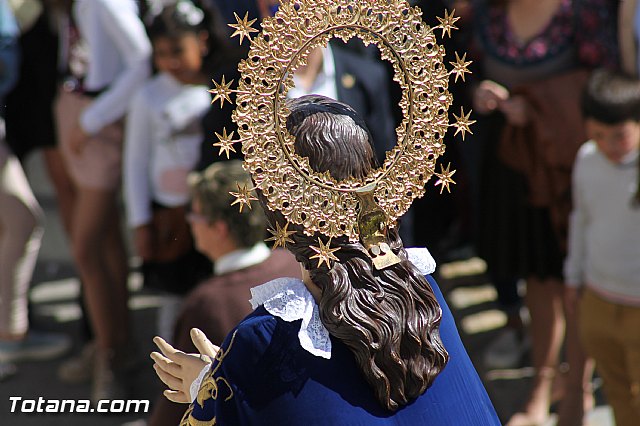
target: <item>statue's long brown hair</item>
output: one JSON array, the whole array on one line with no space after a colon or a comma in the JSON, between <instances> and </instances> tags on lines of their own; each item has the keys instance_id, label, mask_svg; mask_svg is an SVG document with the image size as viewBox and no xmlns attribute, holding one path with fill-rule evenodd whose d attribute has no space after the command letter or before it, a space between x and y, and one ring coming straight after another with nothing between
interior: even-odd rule
<instances>
[{"instance_id":1,"label":"statue's long brown hair","mask_svg":"<svg viewBox=\"0 0 640 426\"><path fill-rule=\"evenodd\" d=\"M430 285L408 259L396 229L389 229L390 248L403 260L398 264L379 271L375 269L362 244L349 242L346 237L332 239L331 247L341 247L335 254L341 261L333 262L331 270L324 264L320 268L316 259L310 259L315 253L309 246L317 246L318 236L326 243L328 239L320 234L309 236L303 233L301 227L291 224L289 228L297 231L291 238L295 242L286 246L310 273L311 280L322 290L319 304L321 320L330 333L350 348L363 375L372 388L379 403L388 410L395 410L422 394L431 384L447 363L448 355L440 339L438 329L442 312ZM377 164L366 126L349 106L313 94L288 103L291 113L287 122L288 129L296 139L297 154L308 156L312 168L319 172L327 171L338 180L351 176L363 177ZM280 213L265 207L266 215L273 228L277 222L282 226L287 222ZM264 195L259 193L260 201L266 206Z\"/></svg>"}]
</instances>

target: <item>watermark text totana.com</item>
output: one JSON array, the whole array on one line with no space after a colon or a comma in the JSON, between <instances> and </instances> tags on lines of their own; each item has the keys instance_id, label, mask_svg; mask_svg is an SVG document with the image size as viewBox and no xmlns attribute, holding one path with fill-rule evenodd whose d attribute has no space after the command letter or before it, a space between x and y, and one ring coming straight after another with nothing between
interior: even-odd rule
<instances>
[{"instance_id":1,"label":"watermark text totana.com","mask_svg":"<svg viewBox=\"0 0 640 426\"><path fill-rule=\"evenodd\" d=\"M46 399L42 397L38 397L38 399L26 399L19 396L9 396L10 412L13 413L148 413L150 404L149 400L99 400L94 406L89 399Z\"/></svg>"}]
</instances>

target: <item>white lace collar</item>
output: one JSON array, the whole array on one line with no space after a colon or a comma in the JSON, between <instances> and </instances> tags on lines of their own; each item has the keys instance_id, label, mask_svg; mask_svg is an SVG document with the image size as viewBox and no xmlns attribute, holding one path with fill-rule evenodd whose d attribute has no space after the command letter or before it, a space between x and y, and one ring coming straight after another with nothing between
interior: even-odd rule
<instances>
[{"instance_id":1,"label":"white lace collar","mask_svg":"<svg viewBox=\"0 0 640 426\"><path fill-rule=\"evenodd\" d=\"M261 305L271 314L289 322L303 319L298 335L301 346L310 353L323 358L330 359L331 355L331 342L328 331L321 322L318 307L313 297L301 280L296 278L280 278L251 289L252 298L250 302L254 310ZM435 261L426 248L409 248L407 252L409 260L425 275L434 273L436 265Z\"/></svg>"}]
</instances>

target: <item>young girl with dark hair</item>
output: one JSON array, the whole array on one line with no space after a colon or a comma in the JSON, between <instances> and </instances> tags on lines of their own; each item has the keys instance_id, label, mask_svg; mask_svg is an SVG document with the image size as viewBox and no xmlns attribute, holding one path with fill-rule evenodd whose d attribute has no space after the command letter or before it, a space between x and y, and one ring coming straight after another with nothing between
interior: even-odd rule
<instances>
[{"instance_id":1,"label":"young girl with dark hair","mask_svg":"<svg viewBox=\"0 0 640 426\"><path fill-rule=\"evenodd\" d=\"M162 10L149 25L148 32L153 48L153 61L158 73L143 85L134 96L128 115L125 143L124 181L128 224L133 230L135 249L144 262L142 269L146 286L169 291L159 315L160 335L169 336L181 297L200 280L211 274L211 263L195 250L185 214L189 196L187 176L198 160L203 136L201 120L211 104L203 68L204 59L210 52L211 33L208 28L211 17L189 0L181 0Z\"/></svg>"},{"instance_id":2,"label":"young girl with dark hair","mask_svg":"<svg viewBox=\"0 0 640 426\"><path fill-rule=\"evenodd\" d=\"M330 424L405 425L426 424L499 425L498 418L458 335L453 318L434 280L428 275L434 271L436 264L425 249L405 250L395 228L389 229L389 245L401 262L384 269L376 269L364 246L345 237L329 239L321 234L307 235L301 226L291 225L288 248L302 266L303 280L279 279L252 289L254 312L239 324L219 348L213 347L199 331L193 331L194 342L203 355L197 356L177 352L159 338L156 342L164 354L152 353L158 375L172 390L165 391L166 397L177 402L194 402L185 415L184 424L206 424L323 425ZM312 170L320 173L327 172L336 180L367 175L376 165L374 150L362 120L348 105L312 94L289 102L288 129L295 138L296 154L307 156ZM280 229L287 224L280 212L266 208L263 194L258 192L271 227ZM314 247L320 244L329 246L338 260L319 264ZM215 358L210 370L205 355ZM204 380L197 375L204 366Z\"/></svg>"}]
</instances>

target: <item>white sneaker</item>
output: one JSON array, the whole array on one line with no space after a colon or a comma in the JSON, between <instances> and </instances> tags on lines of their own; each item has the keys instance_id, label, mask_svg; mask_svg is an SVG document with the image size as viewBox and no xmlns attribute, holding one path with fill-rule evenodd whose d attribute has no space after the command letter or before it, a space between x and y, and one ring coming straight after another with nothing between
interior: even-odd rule
<instances>
[{"instance_id":1,"label":"white sneaker","mask_svg":"<svg viewBox=\"0 0 640 426\"><path fill-rule=\"evenodd\" d=\"M484 354L484 364L487 369L501 369L514 368L518 367L522 357L530 348L530 342L528 337L521 338L515 329L507 327L488 345Z\"/></svg>"}]
</instances>

